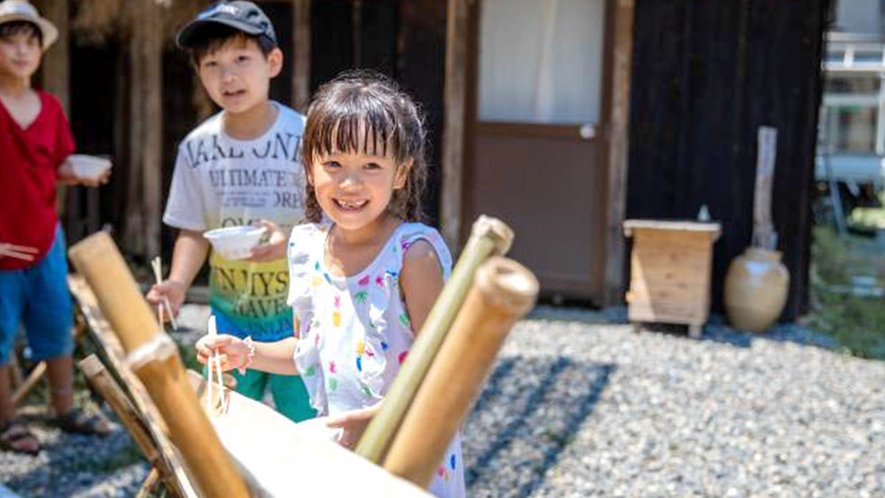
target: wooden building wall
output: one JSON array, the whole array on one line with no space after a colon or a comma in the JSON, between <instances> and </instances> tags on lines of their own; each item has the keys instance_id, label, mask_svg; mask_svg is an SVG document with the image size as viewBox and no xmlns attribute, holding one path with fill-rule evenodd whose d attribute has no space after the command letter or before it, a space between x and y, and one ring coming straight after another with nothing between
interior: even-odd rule
<instances>
[{"instance_id":1,"label":"wooden building wall","mask_svg":"<svg viewBox=\"0 0 885 498\"><path fill-rule=\"evenodd\" d=\"M723 280L729 262L749 245L751 240L757 128L764 125L778 128L778 142L773 197L773 217L785 263L792 277L784 319L793 319L807 307L807 296L816 126L821 87L820 60L829 0L636 0L627 203L627 218L641 217L675 219L694 218L702 204L707 205L713 218L723 224L723 236L715 247L713 308L722 311Z\"/></svg>"},{"instance_id":2,"label":"wooden building wall","mask_svg":"<svg viewBox=\"0 0 885 498\"><path fill-rule=\"evenodd\" d=\"M175 46L171 38L181 24L210 0L200 0L189 4L175 3L168 10L154 2L146 2L152 13L161 15L162 27L147 33L120 12L105 15L119 17L105 21L101 36L95 36L93 26L81 26L70 35L70 54L62 54L62 60L70 62L71 121L81 152L113 155L115 166L112 182L96 192L76 187L70 190L66 220L71 243L106 225L112 228L128 256L143 260L160 253L169 262L176 232L165 226L147 226L158 223L167 199L178 142L203 119L216 110L200 88L186 55ZM425 208L432 221L438 219L446 21L446 3L438 0L259 0L259 4L273 21L285 59L283 72L272 81L270 97L306 113L305 95L346 68L372 68L397 79L424 107L429 132L431 177ZM150 78L161 83L149 86L158 104L151 107L162 116L153 123L161 128L147 133L144 117L148 114L140 103L144 85L144 58L163 68ZM74 1L68 5L72 24L76 24L88 2ZM149 151L142 141L153 136ZM302 46L295 45L295 38L308 41Z\"/></svg>"}]
</instances>

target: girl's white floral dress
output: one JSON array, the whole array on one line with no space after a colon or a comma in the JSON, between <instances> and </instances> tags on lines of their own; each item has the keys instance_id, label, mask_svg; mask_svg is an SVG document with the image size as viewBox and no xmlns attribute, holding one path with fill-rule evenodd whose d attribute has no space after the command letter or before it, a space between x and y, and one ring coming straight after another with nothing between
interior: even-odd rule
<instances>
[{"instance_id":1,"label":"girl's white floral dress","mask_svg":"<svg viewBox=\"0 0 885 498\"><path fill-rule=\"evenodd\" d=\"M330 225L307 224L294 227L288 247L290 277L288 303L293 308L296 336L299 340L294 360L311 397L311 403L320 415L334 415L371 406L383 399L407 354L414 340L408 313L400 291L399 278L405 251L418 240L426 240L436 251L445 280L449 276L452 264L451 256L440 235L435 229L419 223L402 223L395 231L371 264L356 275L345 277L333 276L325 267L325 247ZM429 490L439 497L463 497L465 490L460 438L456 436L439 466Z\"/></svg>"}]
</instances>

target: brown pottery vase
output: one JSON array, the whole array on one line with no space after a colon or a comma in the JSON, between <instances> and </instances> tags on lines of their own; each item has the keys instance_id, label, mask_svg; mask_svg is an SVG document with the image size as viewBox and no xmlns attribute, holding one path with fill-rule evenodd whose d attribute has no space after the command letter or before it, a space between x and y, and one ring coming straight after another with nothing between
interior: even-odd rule
<instances>
[{"instance_id":1,"label":"brown pottery vase","mask_svg":"<svg viewBox=\"0 0 885 498\"><path fill-rule=\"evenodd\" d=\"M786 268L781 262L781 252L756 247L750 247L731 262L725 280L724 302L729 321L734 328L756 332L764 332L777 320L785 305L789 283L789 274Z\"/></svg>"}]
</instances>

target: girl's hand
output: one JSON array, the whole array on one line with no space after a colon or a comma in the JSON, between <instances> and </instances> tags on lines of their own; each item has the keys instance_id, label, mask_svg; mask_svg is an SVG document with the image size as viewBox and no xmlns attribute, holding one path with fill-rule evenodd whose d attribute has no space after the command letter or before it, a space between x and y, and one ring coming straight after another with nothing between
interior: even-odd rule
<instances>
[{"instance_id":1,"label":"girl's hand","mask_svg":"<svg viewBox=\"0 0 885 498\"><path fill-rule=\"evenodd\" d=\"M352 449L355 447L369 423L378 412L382 404L381 402L371 407L345 413L339 416L330 418L326 425L331 428L338 428L342 429L342 434L338 441L339 444L347 448Z\"/></svg>"},{"instance_id":2,"label":"girl's hand","mask_svg":"<svg viewBox=\"0 0 885 498\"><path fill-rule=\"evenodd\" d=\"M159 284L153 285L146 296L146 300L154 307L158 306L164 302L164 297L167 298L172 308L171 312L174 316L178 316L180 308L184 302L186 293L186 288L184 284L175 280L166 280ZM169 320L170 318L164 314L164 319Z\"/></svg>"},{"instance_id":3,"label":"girl's hand","mask_svg":"<svg viewBox=\"0 0 885 498\"><path fill-rule=\"evenodd\" d=\"M249 260L256 262L266 262L286 258L287 235L280 230L275 223L265 219L261 219L253 223L254 226L263 227L271 234L267 243L258 246L252 249L252 253Z\"/></svg>"},{"instance_id":4,"label":"girl's hand","mask_svg":"<svg viewBox=\"0 0 885 498\"><path fill-rule=\"evenodd\" d=\"M221 354L220 359L222 371L228 371L234 369L247 367L249 359L250 349L245 341L233 336L223 334L212 336L206 335L197 342L195 347L197 351L197 360L202 364L207 364L213 351L217 351Z\"/></svg>"}]
</instances>

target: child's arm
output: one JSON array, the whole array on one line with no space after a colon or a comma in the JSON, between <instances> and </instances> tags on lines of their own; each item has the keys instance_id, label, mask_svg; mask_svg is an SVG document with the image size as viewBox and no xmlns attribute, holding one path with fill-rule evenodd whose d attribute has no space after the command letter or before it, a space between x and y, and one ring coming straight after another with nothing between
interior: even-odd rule
<instances>
[{"instance_id":1,"label":"child's arm","mask_svg":"<svg viewBox=\"0 0 885 498\"><path fill-rule=\"evenodd\" d=\"M230 335L207 336L200 339L196 344L197 358L202 364L206 364L212 351L216 350L221 353L222 370L226 371L236 368L248 368L276 374L289 375L297 375L298 371L293 358L298 340L293 337L270 343L260 342L253 342L251 349L246 341Z\"/></svg>"},{"instance_id":2,"label":"child's arm","mask_svg":"<svg viewBox=\"0 0 885 498\"><path fill-rule=\"evenodd\" d=\"M424 323L444 284L441 266L436 251L428 241L420 240L410 246L404 256L403 266L400 275L400 281L407 310L410 318L412 330L417 335ZM328 421L327 426L335 428L342 428L343 432L338 442L343 446L351 448L358 442L368 424L381 408L383 401L368 408L345 413Z\"/></svg>"},{"instance_id":3,"label":"child's arm","mask_svg":"<svg viewBox=\"0 0 885 498\"><path fill-rule=\"evenodd\" d=\"M419 240L410 246L404 255L403 265L400 275L400 281L406 306L410 319L413 332L417 335L420 331L433 305L437 299L444 285L441 265L436 251L430 243L424 240Z\"/></svg>"},{"instance_id":4,"label":"child's arm","mask_svg":"<svg viewBox=\"0 0 885 498\"><path fill-rule=\"evenodd\" d=\"M147 294L146 299L154 306L159 305L163 300L164 296L169 299L173 313L177 314L180 307L184 301L186 292L205 261L209 248L209 242L203 237L201 232L186 230L181 230L176 240L173 252L172 265L168 278L158 285L154 285Z\"/></svg>"}]
</instances>

